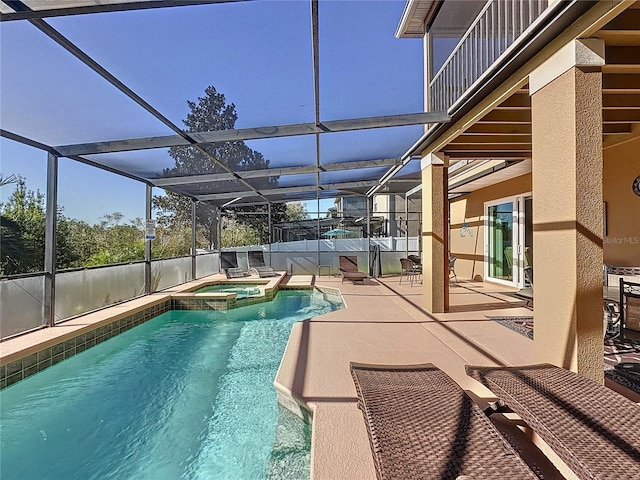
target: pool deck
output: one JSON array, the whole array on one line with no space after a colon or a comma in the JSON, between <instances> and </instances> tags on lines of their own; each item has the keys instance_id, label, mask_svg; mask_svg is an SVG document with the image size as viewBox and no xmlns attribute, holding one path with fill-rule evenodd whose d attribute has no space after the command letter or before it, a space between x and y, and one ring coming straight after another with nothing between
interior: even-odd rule
<instances>
[{"instance_id":1,"label":"pool deck","mask_svg":"<svg viewBox=\"0 0 640 480\"><path fill-rule=\"evenodd\" d=\"M349 370L349 361L369 363L398 364L433 363L449 375L483 407L495 399L488 390L465 374L464 364L487 365L513 365L534 363L533 342L524 336L491 320L486 316L531 316L533 312L523 306L523 302L503 293L509 288L485 283L452 283L450 291L450 313L431 315L421 308L422 285L416 282L412 287L405 281L401 286L397 275L378 279L368 279L362 284L342 283L340 278L316 276L315 285L339 288L348 308L295 324L275 382L277 390L313 411L313 421L311 478L315 480L364 479L376 478L364 421L357 404L356 392ZM537 449L524 452L545 470L545 478L563 478ZM629 390L622 390L636 402L640 402L640 397ZM514 429L513 422L507 422L506 429Z\"/></svg>"}]
</instances>

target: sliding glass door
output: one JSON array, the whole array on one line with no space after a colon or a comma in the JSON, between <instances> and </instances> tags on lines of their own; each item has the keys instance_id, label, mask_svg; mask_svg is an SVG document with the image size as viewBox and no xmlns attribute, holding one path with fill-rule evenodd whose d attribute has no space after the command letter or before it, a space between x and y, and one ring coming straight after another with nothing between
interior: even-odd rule
<instances>
[{"instance_id":1,"label":"sliding glass door","mask_svg":"<svg viewBox=\"0 0 640 480\"><path fill-rule=\"evenodd\" d=\"M486 218L487 238L486 252L487 276L488 280L495 280L512 283L514 278L513 265L514 235L514 202L511 201L487 206Z\"/></svg>"},{"instance_id":2,"label":"sliding glass door","mask_svg":"<svg viewBox=\"0 0 640 480\"><path fill-rule=\"evenodd\" d=\"M532 200L530 194L516 197L507 198L485 204L485 276L487 280L522 288L530 285L533 276L532 265L533 246L532 241Z\"/></svg>"}]
</instances>

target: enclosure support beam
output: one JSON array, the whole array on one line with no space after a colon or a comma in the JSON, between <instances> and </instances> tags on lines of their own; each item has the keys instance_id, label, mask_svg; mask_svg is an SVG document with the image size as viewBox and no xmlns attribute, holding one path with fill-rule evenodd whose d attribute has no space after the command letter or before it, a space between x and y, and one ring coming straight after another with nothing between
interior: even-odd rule
<instances>
[{"instance_id":1,"label":"enclosure support beam","mask_svg":"<svg viewBox=\"0 0 640 480\"><path fill-rule=\"evenodd\" d=\"M406 253L405 257L408 257L409 253L409 223L408 202L408 194L405 194L405 206L404 204L405 210L405 239Z\"/></svg>"},{"instance_id":2,"label":"enclosure support beam","mask_svg":"<svg viewBox=\"0 0 640 480\"><path fill-rule=\"evenodd\" d=\"M273 239L272 230L272 220L271 203L269 203L268 206L268 234L269 262L269 266L271 266L272 258L271 259L272 251L272 243Z\"/></svg>"},{"instance_id":3,"label":"enclosure support beam","mask_svg":"<svg viewBox=\"0 0 640 480\"><path fill-rule=\"evenodd\" d=\"M151 239L145 239L145 293L148 295L152 293L152 283L151 260ZM145 218L145 225L151 220L152 208L152 187L148 185L146 187L146 195Z\"/></svg>"},{"instance_id":4,"label":"enclosure support beam","mask_svg":"<svg viewBox=\"0 0 640 480\"><path fill-rule=\"evenodd\" d=\"M218 252L220 252L222 247L222 216L223 212L221 208L217 207L216 206L217 212L217 216L216 214L217 222L217 248Z\"/></svg>"},{"instance_id":5,"label":"enclosure support beam","mask_svg":"<svg viewBox=\"0 0 640 480\"><path fill-rule=\"evenodd\" d=\"M55 281L56 259L56 246L57 200L58 157L49 152L47 166L46 214L45 233L45 251L44 266L45 274L44 297L44 320L48 326L55 326Z\"/></svg>"},{"instance_id":6,"label":"enclosure support beam","mask_svg":"<svg viewBox=\"0 0 640 480\"><path fill-rule=\"evenodd\" d=\"M196 243L197 209L197 202L192 200L191 225L191 268L191 279L194 280L197 278L196 263L196 250L197 246Z\"/></svg>"},{"instance_id":7,"label":"enclosure support beam","mask_svg":"<svg viewBox=\"0 0 640 480\"><path fill-rule=\"evenodd\" d=\"M365 195L366 208L367 222L367 232L366 230L367 238L367 274L372 274L371 263L371 251L370 253L371 245L371 228L370 205L370 198Z\"/></svg>"}]
</instances>

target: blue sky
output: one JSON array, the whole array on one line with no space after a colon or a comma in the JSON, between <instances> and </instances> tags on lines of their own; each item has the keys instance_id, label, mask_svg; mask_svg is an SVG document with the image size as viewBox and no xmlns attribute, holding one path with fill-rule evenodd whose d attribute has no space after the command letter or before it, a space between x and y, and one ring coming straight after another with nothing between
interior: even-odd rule
<instances>
[{"instance_id":1,"label":"blue sky","mask_svg":"<svg viewBox=\"0 0 640 480\"><path fill-rule=\"evenodd\" d=\"M212 84L236 107L239 128L314 121L309 1L302 0L278 1L257 1L48 19L49 23L180 127L188 111L187 100L195 101ZM171 134L170 130L26 22L3 22L0 26L0 99L2 128L51 145ZM420 39L395 39L394 33L404 6L404 0L320 0L320 80L321 120L326 120L416 112L422 110L422 47ZM144 215L144 184L91 168L67 159L60 159L59 201L67 215L94 223L105 214L120 210L128 220ZM421 132L419 127L399 131L394 129L322 139L321 148L325 161L346 161L352 157L377 158L408 148ZM0 172L25 176L29 189L45 189L47 153L0 138ZM315 163L313 136L250 143L276 166ZM114 162L131 161L134 169L152 174L172 165L165 152L145 151L112 157ZM5 200L12 188L3 186L0 199ZM320 209L323 213L333 202L323 200ZM315 200L307 205L309 212L317 209Z\"/></svg>"}]
</instances>

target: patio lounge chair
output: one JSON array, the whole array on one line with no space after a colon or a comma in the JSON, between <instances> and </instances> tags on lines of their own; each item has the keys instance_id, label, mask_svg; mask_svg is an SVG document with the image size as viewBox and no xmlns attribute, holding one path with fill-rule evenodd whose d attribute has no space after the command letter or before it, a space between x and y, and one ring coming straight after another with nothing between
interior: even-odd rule
<instances>
[{"instance_id":1,"label":"patio lounge chair","mask_svg":"<svg viewBox=\"0 0 640 480\"><path fill-rule=\"evenodd\" d=\"M237 253L234 251L221 251L220 254L220 266L223 271L229 268L238 268Z\"/></svg>"},{"instance_id":2,"label":"patio lounge chair","mask_svg":"<svg viewBox=\"0 0 640 480\"><path fill-rule=\"evenodd\" d=\"M357 256L339 256L339 273L342 278L342 284L346 278L347 279L355 283L356 281L360 282L364 282L368 275L358 270L357 260Z\"/></svg>"},{"instance_id":3,"label":"patio lounge chair","mask_svg":"<svg viewBox=\"0 0 640 480\"><path fill-rule=\"evenodd\" d=\"M256 271L260 278L269 277L274 277L278 275L278 273L273 270L273 268L265 266L258 266L251 269Z\"/></svg>"},{"instance_id":4,"label":"patio lounge chair","mask_svg":"<svg viewBox=\"0 0 640 480\"><path fill-rule=\"evenodd\" d=\"M351 362L350 367L358 397L358 406L362 410L368 434L378 480L389 479L446 479L467 478L476 480L489 479L532 479L537 478L500 434L485 414L453 380L432 364L399 366L393 365L370 365Z\"/></svg>"},{"instance_id":5,"label":"patio lounge chair","mask_svg":"<svg viewBox=\"0 0 640 480\"><path fill-rule=\"evenodd\" d=\"M227 268L225 271L226 275L228 279L240 278L244 278L245 276L245 272L240 268Z\"/></svg>"},{"instance_id":6,"label":"patio lounge chair","mask_svg":"<svg viewBox=\"0 0 640 480\"><path fill-rule=\"evenodd\" d=\"M248 251L248 262L249 268L264 267L266 266L264 259L264 253L261 249L257 251Z\"/></svg>"},{"instance_id":7,"label":"patio lounge chair","mask_svg":"<svg viewBox=\"0 0 640 480\"><path fill-rule=\"evenodd\" d=\"M243 269L238 266L237 255L236 251L224 251L220 253L220 265L221 269L226 273L227 278L243 278L246 274Z\"/></svg>"},{"instance_id":8,"label":"patio lounge chair","mask_svg":"<svg viewBox=\"0 0 640 480\"><path fill-rule=\"evenodd\" d=\"M580 479L640 479L640 406L610 389L570 371L548 364L540 364L520 367L488 367L466 366L467 374L484 384L509 408L518 415L542 438Z\"/></svg>"}]
</instances>

